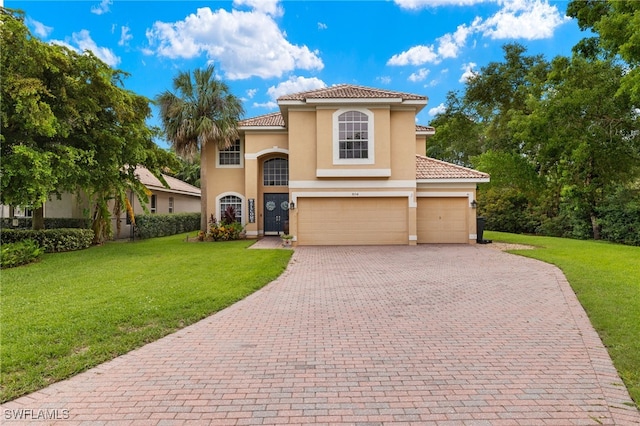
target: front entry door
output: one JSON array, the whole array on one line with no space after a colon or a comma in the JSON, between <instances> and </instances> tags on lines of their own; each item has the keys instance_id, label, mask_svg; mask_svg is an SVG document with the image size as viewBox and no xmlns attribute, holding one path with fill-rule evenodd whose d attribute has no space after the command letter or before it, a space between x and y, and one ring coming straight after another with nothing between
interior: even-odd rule
<instances>
[{"instance_id":1,"label":"front entry door","mask_svg":"<svg viewBox=\"0 0 640 426\"><path fill-rule=\"evenodd\" d=\"M289 197L287 193L269 193L264 195L264 229L265 235L276 235L283 232L285 223L289 218L289 206L288 199Z\"/></svg>"}]
</instances>

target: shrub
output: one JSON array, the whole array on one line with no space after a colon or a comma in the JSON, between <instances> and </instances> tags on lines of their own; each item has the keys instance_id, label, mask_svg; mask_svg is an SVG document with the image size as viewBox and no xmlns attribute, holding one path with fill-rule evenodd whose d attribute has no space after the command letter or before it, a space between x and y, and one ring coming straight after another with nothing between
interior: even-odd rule
<instances>
[{"instance_id":1,"label":"shrub","mask_svg":"<svg viewBox=\"0 0 640 426\"><path fill-rule=\"evenodd\" d=\"M90 229L91 225L91 219L81 218L44 218L45 229L75 228ZM31 229L32 225L32 218L27 218L22 217L16 218L18 221L18 227L13 227L13 218L2 218L0 222L0 227L3 229Z\"/></svg>"},{"instance_id":2,"label":"shrub","mask_svg":"<svg viewBox=\"0 0 640 426\"><path fill-rule=\"evenodd\" d=\"M89 229L83 229L67 228L64 229L26 230L3 229L1 238L3 245L7 243L15 243L27 240L32 240L47 253L70 251L84 249L90 247L93 239L93 231Z\"/></svg>"},{"instance_id":3,"label":"shrub","mask_svg":"<svg viewBox=\"0 0 640 426\"><path fill-rule=\"evenodd\" d=\"M136 235L142 239L166 236L195 231L200 229L200 213L178 213L176 214L153 214L136 216Z\"/></svg>"},{"instance_id":4,"label":"shrub","mask_svg":"<svg viewBox=\"0 0 640 426\"><path fill-rule=\"evenodd\" d=\"M236 219L235 209L231 206L229 206L224 213L223 218L219 223L212 214L209 220L209 236L215 241L222 241L237 240L241 238L241 234L243 230L243 227Z\"/></svg>"},{"instance_id":5,"label":"shrub","mask_svg":"<svg viewBox=\"0 0 640 426\"><path fill-rule=\"evenodd\" d=\"M19 242L2 244L0 251L0 267L4 269L18 266L34 262L39 258L44 251L36 242L30 239L27 239Z\"/></svg>"}]
</instances>

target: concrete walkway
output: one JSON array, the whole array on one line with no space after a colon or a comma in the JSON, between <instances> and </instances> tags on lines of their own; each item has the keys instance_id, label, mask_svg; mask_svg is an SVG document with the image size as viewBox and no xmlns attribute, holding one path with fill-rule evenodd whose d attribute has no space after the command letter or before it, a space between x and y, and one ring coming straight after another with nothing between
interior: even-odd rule
<instances>
[{"instance_id":1,"label":"concrete walkway","mask_svg":"<svg viewBox=\"0 0 640 426\"><path fill-rule=\"evenodd\" d=\"M411 247L297 247L289 267L279 279L235 305L192 326L75 377L1 406L3 425L18 415L58 418L44 423L77 424L235 424L473 425L639 425L640 418L607 353L561 272L553 266L479 246L425 246Z\"/></svg>"}]
</instances>

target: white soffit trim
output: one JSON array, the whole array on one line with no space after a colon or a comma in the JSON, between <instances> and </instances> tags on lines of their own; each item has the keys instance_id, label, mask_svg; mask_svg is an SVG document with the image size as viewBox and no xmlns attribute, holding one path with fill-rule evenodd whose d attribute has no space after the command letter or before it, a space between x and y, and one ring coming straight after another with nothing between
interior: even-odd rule
<instances>
[{"instance_id":1,"label":"white soffit trim","mask_svg":"<svg viewBox=\"0 0 640 426\"><path fill-rule=\"evenodd\" d=\"M435 135L435 129L433 130L428 130L420 131L416 131L416 135L427 136L431 135Z\"/></svg>"},{"instance_id":2,"label":"white soffit trim","mask_svg":"<svg viewBox=\"0 0 640 426\"><path fill-rule=\"evenodd\" d=\"M391 169L316 169L316 176L319 177L391 177Z\"/></svg>"},{"instance_id":3,"label":"white soffit trim","mask_svg":"<svg viewBox=\"0 0 640 426\"><path fill-rule=\"evenodd\" d=\"M366 188L415 188L417 183L413 180L391 180L369 181L336 180L334 181L322 181L313 180L309 181L289 181L289 188L294 189L323 189Z\"/></svg>"}]
</instances>

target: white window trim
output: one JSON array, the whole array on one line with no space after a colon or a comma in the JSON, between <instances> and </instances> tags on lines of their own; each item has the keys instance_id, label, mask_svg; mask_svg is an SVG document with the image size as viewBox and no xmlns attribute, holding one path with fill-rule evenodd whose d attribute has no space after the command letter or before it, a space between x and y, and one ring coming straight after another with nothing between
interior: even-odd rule
<instances>
[{"instance_id":1,"label":"white window trim","mask_svg":"<svg viewBox=\"0 0 640 426\"><path fill-rule=\"evenodd\" d=\"M240 198L242 206L241 217L241 223L244 227L246 224L246 198L242 194L235 192L226 192L217 195L215 201L215 206L216 214L215 216L218 221L221 221L223 213L220 209L220 203L221 199L227 196L235 196Z\"/></svg>"},{"instance_id":2,"label":"white window trim","mask_svg":"<svg viewBox=\"0 0 640 426\"><path fill-rule=\"evenodd\" d=\"M374 115L372 111L364 108L343 108L334 112L332 116L333 130L333 165L352 165L375 164L375 154L374 129L375 131ZM350 111L358 111L368 116L368 158L364 159L340 159L339 140L339 125L338 118L340 115Z\"/></svg>"},{"instance_id":3,"label":"white window trim","mask_svg":"<svg viewBox=\"0 0 640 426\"><path fill-rule=\"evenodd\" d=\"M216 146L216 168L244 168L244 144L242 139L240 139L239 163L240 164L235 164L231 165L227 164L224 165L220 164L220 153L225 151Z\"/></svg>"}]
</instances>

